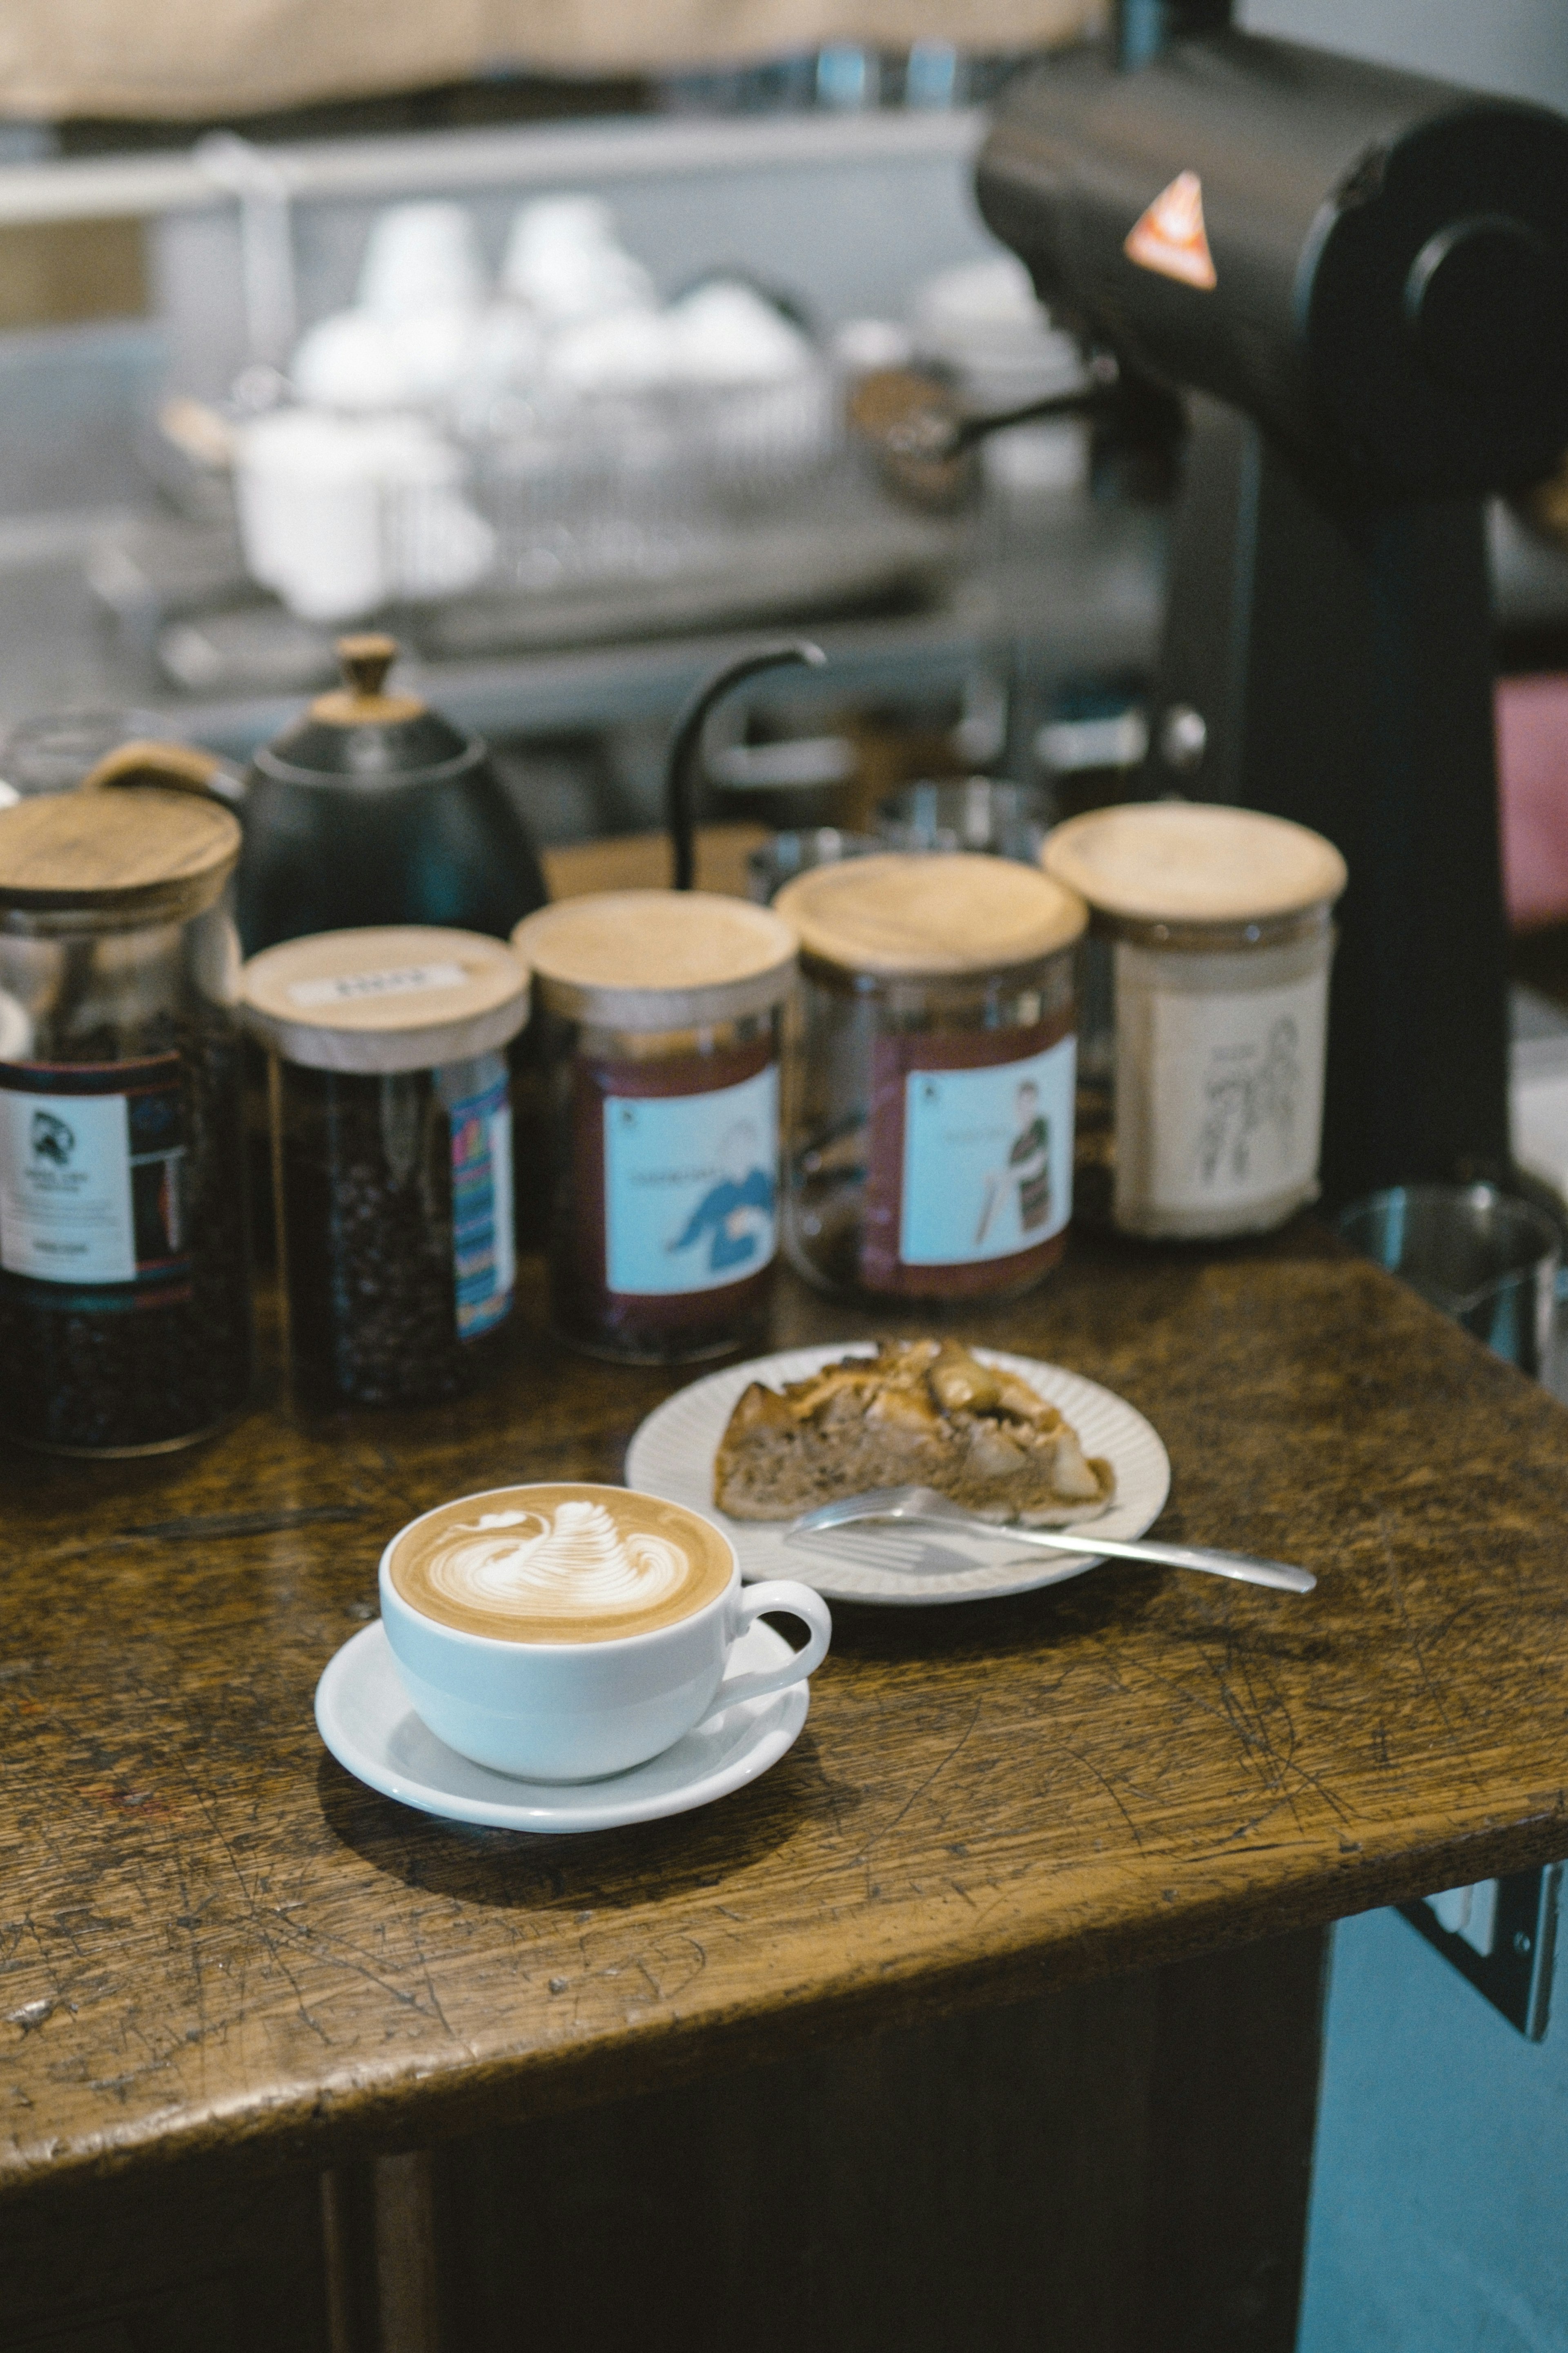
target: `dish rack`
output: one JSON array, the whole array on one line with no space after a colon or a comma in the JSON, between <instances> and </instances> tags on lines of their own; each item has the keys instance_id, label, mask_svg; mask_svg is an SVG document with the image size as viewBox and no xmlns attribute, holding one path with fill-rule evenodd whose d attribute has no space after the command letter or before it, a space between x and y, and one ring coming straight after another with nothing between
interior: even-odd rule
<instances>
[{"instance_id":1,"label":"dish rack","mask_svg":"<svg viewBox=\"0 0 1568 2353\"><path fill-rule=\"evenodd\" d=\"M833 378L824 367L790 383L592 395L499 423L471 446L473 504L495 533L494 576L508 587L542 589L668 576L710 560L716 547L772 513L826 471L839 448L839 404Z\"/></svg>"},{"instance_id":2,"label":"dish rack","mask_svg":"<svg viewBox=\"0 0 1568 2353\"><path fill-rule=\"evenodd\" d=\"M241 543L250 575L307 621L348 621L392 604L437 604L472 593L552 594L706 574L831 473L843 448L840 386L823 361L785 382L551 394L498 403L481 423L460 430L416 414L365 422L293 404L250 422L238 431L236 478Z\"/></svg>"}]
</instances>

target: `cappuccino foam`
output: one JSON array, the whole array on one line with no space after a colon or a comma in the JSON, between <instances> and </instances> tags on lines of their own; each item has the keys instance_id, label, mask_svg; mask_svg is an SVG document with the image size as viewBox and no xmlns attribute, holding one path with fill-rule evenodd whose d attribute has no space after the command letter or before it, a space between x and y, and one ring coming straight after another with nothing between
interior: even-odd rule
<instances>
[{"instance_id":1,"label":"cappuccino foam","mask_svg":"<svg viewBox=\"0 0 1568 2353\"><path fill-rule=\"evenodd\" d=\"M684 1507L616 1487L559 1485L505 1489L439 1507L411 1525L395 1541L388 1567L399 1597L419 1613L462 1631L524 1642L574 1642L619 1639L672 1624L720 1597L731 1579L730 1547L717 1530Z\"/></svg>"}]
</instances>

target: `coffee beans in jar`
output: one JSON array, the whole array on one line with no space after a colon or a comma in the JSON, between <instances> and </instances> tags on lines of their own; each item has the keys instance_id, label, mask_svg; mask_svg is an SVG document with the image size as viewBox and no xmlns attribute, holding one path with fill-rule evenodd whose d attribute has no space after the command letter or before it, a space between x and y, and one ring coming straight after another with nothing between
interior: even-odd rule
<instances>
[{"instance_id":1,"label":"coffee beans in jar","mask_svg":"<svg viewBox=\"0 0 1568 2353\"><path fill-rule=\"evenodd\" d=\"M244 967L244 1019L268 1050L274 1187L292 1382L306 1406L413 1404L466 1394L495 1369L514 1302L515 1271L510 1086L505 1048L528 1020L528 976L506 946L482 935L435 927L404 926L323 934L266 949Z\"/></svg>"},{"instance_id":2,"label":"coffee beans in jar","mask_svg":"<svg viewBox=\"0 0 1568 2353\"><path fill-rule=\"evenodd\" d=\"M239 965L226 889L241 847L237 821L216 804L177 792L42 797L0 812L0 1432L46 1451L85 1456L153 1454L201 1438L244 1405L251 1377L251 1324L241 1109L240 1041L233 1016Z\"/></svg>"},{"instance_id":3,"label":"coffee beans in jar","mask_svg":"<svg viewBox=\"0 0 1568 2353\"><path fill-rule=\"evenodd\" d=\"M780 1014L795 980L795 936L772 913L712 893L639 890L568 900L527 918L512 936L534 979L548 1095L552 1177L551 1282L553 1314L562 1335L591 1353L644 1362L685 1362L761 1344L765 1333L777 1240Z\"/></svg>"},{"instance_id":4,"label":"coffee beans in jar","mask_svg":"<svg viewBox=\"0 0 1568 2353\"><path fill-rule=\"evenodd\" d=\"M1027 1290L1060 1256L1071 1211L1075 1055L1075 949L1088 917L1078 896L1026 867L987 855L889 855L814 871L784 888L774 906L800 936L801 1011L787 1062L785 1239L792 1262L819 1287L926 1301L1005 1295Z\"/></svg>"}]
</instances>

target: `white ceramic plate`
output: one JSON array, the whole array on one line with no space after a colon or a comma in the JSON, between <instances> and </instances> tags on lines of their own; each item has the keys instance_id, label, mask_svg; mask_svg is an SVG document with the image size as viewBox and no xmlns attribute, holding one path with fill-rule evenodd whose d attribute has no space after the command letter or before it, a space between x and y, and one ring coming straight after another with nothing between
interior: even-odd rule
<instances>
[{"instance_id":1,"label":"white ceramic plate","mask_svg":"<svg viewBox=\"0 0 1568 2353\"><path fill-rule=\"evenodd\" d=\"M1061 1411L1078 1431L1087 1454L1109 1458L1117 1473L1117 1500L1100 1518L1084 1525L1083 1556L1024 1549L1002 1529L992 1538L887 1524L839 1529L786 1543L784 1523L741 1522L718 1511L713 1502L713 1465L719 1442L734 1405L753 1379L776 1387L803 1377L854 1351L840 1344L786 1352L717 1372L675 1394L644 1420L628 1447L625 1474L629 1486L699 1510L723 1528L735 1546L744 1578L796 1577L831 1599L910 1606L1017 1594L1063 1581L1098 1566L1091 1533L1123 1541L1144 1534L1160 1514L1170 1490L1170 1467L1164 1446L1149 1422L1116 1393L1058 1366L982 1347L973 1352L982 1361L1016 1372Z\"/></svg>"},{"instance_id":2,"label":"white ceramic plate","mask_svg":"<svg viewBox=\"0 0 1568 2353\"><path fill-rule=\"evenodd\" d=\"M316 1722L326 1746L346 1769L381 1794L447 1820L540 1833L575 1833L661 1819L708 1804L757 1778L789 1750L805 1723L810 1699L806 1681L729 1707L643 1767L602 1780L562 1785L527 1782L491 1770L460 1757L426 1727L406 1699L380 1620L357 1631L331 1660L319 1683L315 1704ZM788 1643L770 1626L758 1622L744 1633L729 1654L733 1671L764 1671L791 1655Z\"/></svg>"}]
</instances>

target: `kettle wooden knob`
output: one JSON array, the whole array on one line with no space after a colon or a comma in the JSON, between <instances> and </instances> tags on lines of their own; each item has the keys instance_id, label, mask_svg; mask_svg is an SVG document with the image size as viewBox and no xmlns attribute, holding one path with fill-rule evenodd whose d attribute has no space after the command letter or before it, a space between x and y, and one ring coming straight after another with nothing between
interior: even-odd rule
<instances>
[{"instance_id":1,"label":"kettle wooden knob","mask_svg":"<svg viewBox=\"0 0 1568 2353\"><path fill-rule=\"evenodd\" d=\"M355 697L366 700L379 699L387 674L401 651L396 640L389 635L372 632L346 635L336 640L335 649L347 690Z\"/></svg>"},{"instance_id":2,"label":"kettle wooden knob","mask_svg":"<svg viewBox=\"0 0 1568 2353\"><path fill-rule=\"evenodd\" d=\"M415 696L387 694L384 689L385 677L402 650L395 638L379 631L348 634L337 639L335 647L344 684L315 698L310 706L310 720L336 727L356 729L364 726L395 726L425 716L426 706Z\"/></svg>"}]
</instances>

